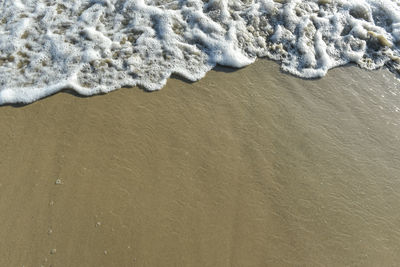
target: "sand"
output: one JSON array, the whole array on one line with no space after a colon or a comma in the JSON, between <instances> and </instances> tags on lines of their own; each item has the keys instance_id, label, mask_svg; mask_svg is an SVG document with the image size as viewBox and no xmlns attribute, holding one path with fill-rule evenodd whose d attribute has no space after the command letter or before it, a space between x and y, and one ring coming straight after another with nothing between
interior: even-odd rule
<instances>
[{"instance_id":1,"label":"sand","mask_svg":"<svg viewBox=\"0 0 400 267\"><path fill-rule=\"evenodd\" d=\"M240 70L219 68L195 84L172 78L160 92L149 93L137 88L126 88L104 95L86 98L67 93L60 93L29 105L0 107L0 266L283 266L395 266L400 260L400 191L399 94L400 82L386 70L368 72L353 66L333 69L321 80L303 80L281 72L274 62L259 59L255 64Z\"/></svg>"}]
</instances>

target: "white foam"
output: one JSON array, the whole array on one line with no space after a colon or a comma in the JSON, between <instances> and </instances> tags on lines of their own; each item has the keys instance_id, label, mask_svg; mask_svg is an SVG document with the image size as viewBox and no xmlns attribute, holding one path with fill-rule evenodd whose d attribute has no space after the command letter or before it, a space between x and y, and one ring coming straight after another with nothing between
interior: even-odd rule
<instances>
[{"instance_id":1,"label":"white foam","mask_svg":"<svg viewBox=\"0 0 400 267\"><path fill-rule=\"evenodd\" d=\"M21 102L28 103L67 88L75 90L80 94L89 95L111 91L124 86L140 85L150 90L160 90L171 75L175 73L193 81L200 79L217 64L240 68L252 63L258 57L267 57L279 61L284 70L296 75L308 78L324 76L330 68L353 62L364 68L371 69L387 66L394 71L399 70L400 54L400 1L384 0L279 0L251 0L247 1L231 0L188 1L166 0L12 0L2 0L0 6L0 104Z\"/></svg>"}]
</instances>

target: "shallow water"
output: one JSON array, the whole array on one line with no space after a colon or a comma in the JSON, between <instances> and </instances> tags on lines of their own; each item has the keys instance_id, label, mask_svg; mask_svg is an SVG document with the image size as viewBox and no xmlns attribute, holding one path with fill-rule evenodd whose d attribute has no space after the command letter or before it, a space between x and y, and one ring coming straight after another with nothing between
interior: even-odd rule
<instances>
[{"instance_id":1,"label":"shallow water","mask_svg":"<svg viewBox=\"0 0 400 267\"><path fill-rule=\"evenodd\" d=\"M236 71L220 68L207 74L201 81L191 84L171 78L165 89L155 93L146 93L138 89L124 89L102 96L82 98L62 93L20 108L0 107L0 118L3 122L0 132L0 241L0 265L13 266L171 266L396 266L400 259L399 213L400 205L399 82L388 70L368 72L353 66L333 69L324 79L303 80L280 72L278 64L261 60L246 68Z\"/></svg>"},{"instance_id":2,"label":"shallow water","mask_svg":"<svg viewBox=\"0 0 400 267\"><path fill-rule=\"evenodd\" d=\"M400 68L400 2L391 0L309 0L305 1L295 0L280 1L266 0L235 1L219 0L202 1L148 0L78 0L74 1L56 0L51 2L43 0L5 0L0 3L0 104L11 103L29 103L67 88L72 89L83 95L91 95L108 92L127 86L142 86L149 90L161 89L171 75L179 75L193 81L199 80L217 64L235 67L242 67L252 63L257 57L265 57L279 61L283 70L299 76L308 78L324 76L329 69L352 62L366 69L375 69L385 65L396 73Z\"/></svg>"}]
</instances>

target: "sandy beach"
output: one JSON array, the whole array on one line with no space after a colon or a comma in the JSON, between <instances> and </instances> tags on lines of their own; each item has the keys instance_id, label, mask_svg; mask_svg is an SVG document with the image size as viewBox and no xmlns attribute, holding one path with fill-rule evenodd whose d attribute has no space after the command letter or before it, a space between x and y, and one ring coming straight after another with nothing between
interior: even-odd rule
<instances>
[{"instance_id":1,"label":"sandy beach","mask_svg":"<svg viewBox=\"0 0 400 267\"><path fill-rule=\"evenodd\" d=\"M297 266L396 266L400 260L400 151L399 132L400 82L387 70L367 71L351 66L333 69L322 79L304 80L281 72L277 63L259 59L255 64L239 70L218 67L199 82L192 83L172 78L161 91L149 93L137 88L124 88L105 95L82 97L63 92L25 106L0 106L0 266Z\"/></svg>"}]
</instances>

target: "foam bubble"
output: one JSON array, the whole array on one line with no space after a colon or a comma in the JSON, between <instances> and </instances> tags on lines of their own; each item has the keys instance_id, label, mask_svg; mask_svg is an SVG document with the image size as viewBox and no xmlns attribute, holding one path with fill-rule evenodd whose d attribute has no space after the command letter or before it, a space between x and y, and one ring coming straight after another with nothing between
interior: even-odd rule
<instances>
[{"instance_id":1,"label":"foam bubble","mask_svg":"<svg viewBox=\"0 0 400 267\"><path fill-rule=\"evenodd\" d=\"M330 68L353 62L364 68L373 69L387 65L392 71L399 70L400 18L399 2L390 0L284 0L251 0L247 1L231 0L186 1L170 0L55 0L50 2L45 0L4 0L0 5L0 104L21 102L28 103L67 88L75 90L80 94L89 95L110 91L126 86L140 85L150 90L160 90L172 74L179 74L192 81L200 79L217 64L240 68L252 63L258 57L266 57L279 61L284 70L298 76L309 78L324 76Z\"/></svg>"}]
</instances>

